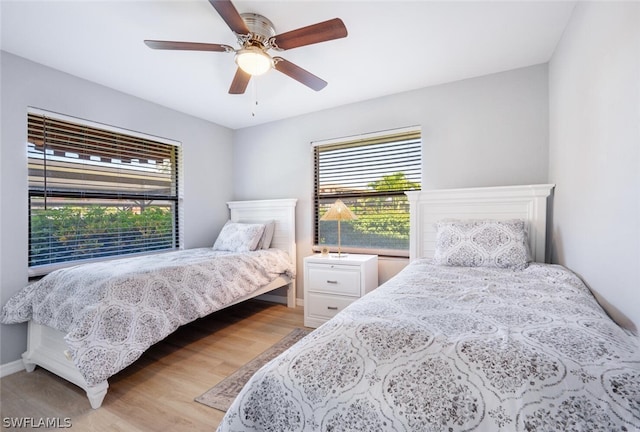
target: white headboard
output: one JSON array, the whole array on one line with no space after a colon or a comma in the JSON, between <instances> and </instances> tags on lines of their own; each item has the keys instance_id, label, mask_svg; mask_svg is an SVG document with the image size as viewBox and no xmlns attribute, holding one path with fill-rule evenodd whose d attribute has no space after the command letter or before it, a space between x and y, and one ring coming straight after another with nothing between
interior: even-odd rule
<instances>
[{"instance_id":1,"label":"white headboard","mask_svg":"<svg viewBox=\"0 0 640 432\"><path fill-rule=\"evenodd\" d=\"M297 199L276 199L272 200L232 201L226 203L230 210L230 219L235 222L250 222L257 223L275 220L275 229L271 247L281 249L287 251L293 263L296 263L295 218L295 210Z\"/></svg>"},{"instance_id":2,"label":"white headboard","mask_svg":"<svg viewBox=\"0 0 640 432\"><path fill-rule=\"evenodd\" d=\"M550 184L534 185L454 189L407 192L410 204L410 261L419 258L432 258L434 253L436 232L434 224L439 220L448 218L461 219L523 219L527 229L531 254L534 261L545 263L547 199L555 186Z\"/></svg>"}]
</instances>

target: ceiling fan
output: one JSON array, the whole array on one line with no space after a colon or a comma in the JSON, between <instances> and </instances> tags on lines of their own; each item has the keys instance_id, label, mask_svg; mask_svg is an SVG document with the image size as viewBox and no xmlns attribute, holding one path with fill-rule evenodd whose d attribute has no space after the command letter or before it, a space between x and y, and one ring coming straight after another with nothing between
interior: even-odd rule
<instances>
[{"instance_id":1,"label":"ceiling fan","mask_svg":"<svg viewBox=\"0 0 640 432\"><path fill-rule=\"evenodd\" d=\"M244 94L251 77L265 73L272 68L294 79L316 91L323 89L327 82L280 56L272 57L267 53L271 49L281 51L336 39L347 37L347 30L341 19L336 18L276 35L273 24L266 18L258 14L250 13L240 14L229 0L208 0L234 33L241 48L235 49L229 45L209 43L186 42L151 40L144 41L147 46L154 49L175 50L209 51L235 53L235 61L238 67L229 90L229 94Z\"/></svg>"}]
</instances>

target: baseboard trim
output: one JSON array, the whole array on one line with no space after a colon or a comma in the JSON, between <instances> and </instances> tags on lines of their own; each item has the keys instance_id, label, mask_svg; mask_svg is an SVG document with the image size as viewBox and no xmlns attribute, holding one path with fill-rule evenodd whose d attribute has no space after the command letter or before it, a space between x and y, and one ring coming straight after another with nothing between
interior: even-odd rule
<instances>
[{"instance_id":1,"label":"baseboard trim","mask_svg":"<svg viewBox=\"0 0 640 432\"><path fill-rule=\"evenodd\" d=\"M281 296L270 294L263 294L255 298L257 299L275 303L285 304L286 306L287 302L287 297L285 296Z\"/></svg>"},{"instance_id":2,"label":"baseboard trim","mask_svg":"<svg viewBox=\"0 0 640 432\"><path fill-rule=\"evenodd\" d=\"M24 365L22 360L17 360L12 362L0 365L0 378L19 372L25 369Z\"/></svg>"},{"instance_id":3,"label":"baseboard trim","mask_svg":"<svg viewBox=\"0 0 640 432\"><path fill-rule=\"evenodd\" d=\"M287 304L287 297L285 296L281 296L270 294L264 294L257 297L256 298L256 299L282 304ZM296 306L300 306L303 307L304 305L304 299L296 298Z\"/></svg>"}]
</instances>

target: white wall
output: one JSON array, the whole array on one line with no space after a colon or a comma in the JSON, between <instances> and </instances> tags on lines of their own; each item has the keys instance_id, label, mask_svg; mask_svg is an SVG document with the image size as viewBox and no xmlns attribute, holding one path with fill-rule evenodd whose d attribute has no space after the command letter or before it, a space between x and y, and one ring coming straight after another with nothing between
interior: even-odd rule
<instances>
[{"instance_id":1,"label":"white wall","mask_svg":"<svg viewBox=\"0 0 640 432\"><path fill-rule=\"evenodd\" d=\"M423 189L546 183L547 179L548 147L548 104L547 65L539 65L517 70L406 92L311 114L235 131L233 179L235 199L298 197L297 215L298 269L302 268L301 259L311 253L312 229L313 161L310 142L320 140L413 125L422 126L423 148ZM381 260L379 273L383 281L395 274L406 262ZM302 294L302 275L298 273L299 298Z\"/></svg>"},{"instance_id":2,"label":"white wall","mask_svg":"<svg viewBox=\"0 0 640 432\"><path fill-rule=\"evenodd\" d=\"M552 242L553 261L566 265L578 273L590 288L611 304L613 315L618 310L639 327L640 321L640 3L579 2L550 63L549 70L550 118L549 181L556 184L554 207Z\"/></svg>"},{"instance_id":3,"label":"white wall","mask_svg":"<svg viewBox=\"0 0 640 432\"><path fill-rule=\"evenodd\" d=\"M231 199L232 130L185 115L29 61L5 52L0 52L1 97L0 114L0 168L2 180L0 186L0 304L4 305L9 297L27 284L27 253L28 231L27 193L26 119L27 107L31 106L171 139L182 142L184 161L184 247L211 246L217 233L228 217L225 201ZM1 346L0 365L16 360L26 348L26 325L0 325Z\"/></svg>"}]
</instances>

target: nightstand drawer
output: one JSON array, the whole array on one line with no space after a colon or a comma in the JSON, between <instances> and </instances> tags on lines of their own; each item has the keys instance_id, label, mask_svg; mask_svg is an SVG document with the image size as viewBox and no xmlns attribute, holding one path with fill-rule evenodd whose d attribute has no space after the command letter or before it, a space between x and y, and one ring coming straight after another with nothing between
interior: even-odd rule
<instances>
[{"instance_id":1,"label":"nightstand drawer","mask_svg":"<svg viewBox=\"0 0 640 432\"><path fill-rule=\"evenodd\" d=\"M343 295L347 295L360 296L360 279L361 275L359 267L352 266L330 265L308 265L308 277L309 285L308 290L313 291L321 291L325 293L333 293Z\"/></svg>"},{"instance_id":2,"label":"nightstand drawer","mask_svg":"<svg viewBox=\"0 0 640 432\"><path fill-rule=\"evenodd\" d=\"M308 305L309 310L307 312L310 318L330 319L340 311L356 300L356 298L352 298L328 295L309 292L308 294L309 298Z\"/></svg>"}]
</instances>

